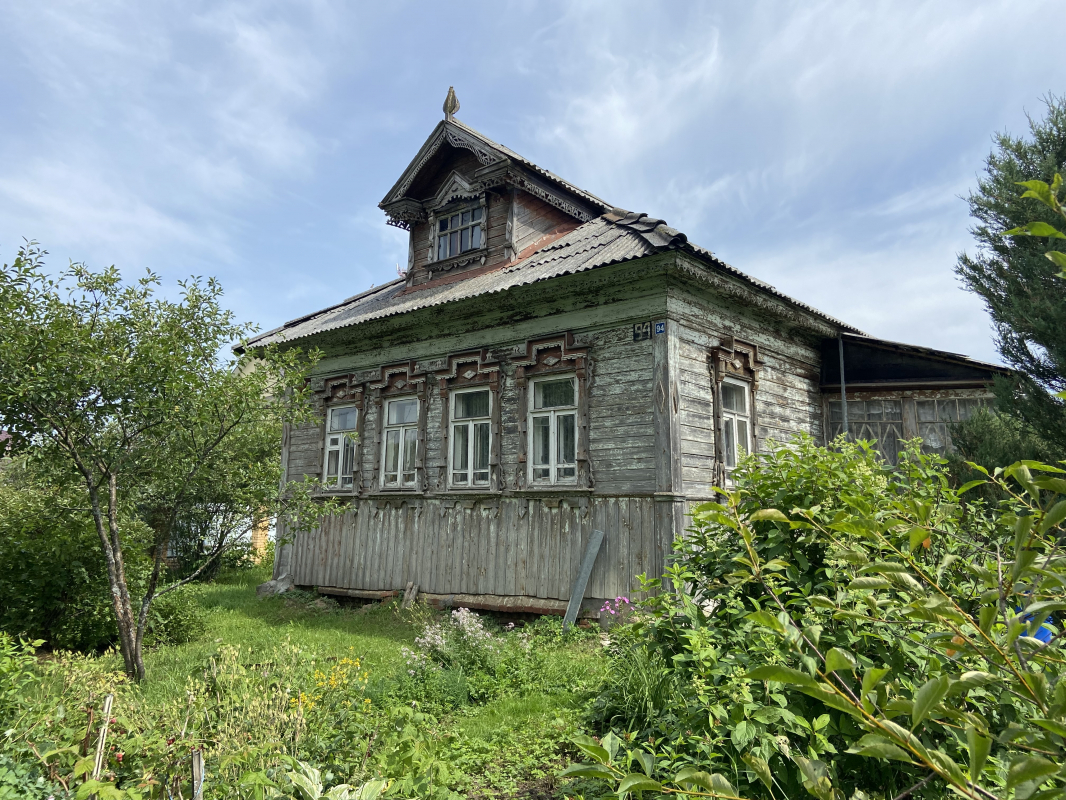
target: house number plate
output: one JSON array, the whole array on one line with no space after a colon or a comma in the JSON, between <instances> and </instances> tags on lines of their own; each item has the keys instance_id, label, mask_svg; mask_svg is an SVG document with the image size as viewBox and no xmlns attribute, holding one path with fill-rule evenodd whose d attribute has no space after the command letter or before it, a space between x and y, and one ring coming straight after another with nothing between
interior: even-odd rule
<instances>
[{"instance_id":1,"label":"house number plate","mask_svg":"<svg viewBox=\"0 0 1066 800\"><path fill-rule=\"evenodd\" d=\"M637 323L633 325L633 341L651 340L653 329L655 335L665 334L666 328L666 321L658 321L656 322L649 322Z\"/></svg>"}]
</instances>

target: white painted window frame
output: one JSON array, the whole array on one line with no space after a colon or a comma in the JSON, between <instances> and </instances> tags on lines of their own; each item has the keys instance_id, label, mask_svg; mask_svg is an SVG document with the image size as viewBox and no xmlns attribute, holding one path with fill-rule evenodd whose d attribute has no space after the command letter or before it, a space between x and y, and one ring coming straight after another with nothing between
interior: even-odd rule
<instances>
[{"instance_id":1,"label":"white painted window frame","mask_svg":"<svg viewBox=\"0 0 1066 800\"><path fill-rule=\"evenodd\" d=\"M395 490L401 489L412 490L418 488L418 465L419 431L421 415L421 400L416 394L385 398L382 404L380 458L380 481L382 489ZM389 410L392 403L407 401L415 401L416 405L415 422L389 425ZM404 446L407 431L413 432L415 450L414 455L414 464L410 472L412 476L411 481L405 481L403 468ZM389 435L390 431L398 431L399 443L397 457L397 469L395 473L388 473L386 469ZM395 474L397 479L394 484L388 482L388 474Z\"/></svg>"},{"instance_id":2,"label":"white painted window frame","mask_svg":"<svg viewBox=\"0 0 1066 800\"><path fill-rule=\"evenodd\" d=\"M528 391L528 413L527 426L528 444L527 448L528 458L527 480L530 486L576 485L578 476L577 454L578 442L578 387L576 374L563 374L541 375L530 379ZM545 409L536 409L536 386L540 383L558 381L568 379L572 382L574 393L574 404L567 406L562 406ZM535 419L549 417L549 475L547 479L534 477L534 470L544 466L535 464L536 446L534 437L535 431ZM558 431L559 417L572 416L574 428L574 461L559 463ZM573 468L573 476L561 477L558 471L562 468Z\"/></svg>"},{"instance_id":3,"label":"white painted window frame","mask_svg":"<svg viewBox=\"0 0 1066 800\"><path fill-rule=\"evenodd\" d=\"M491 468L493 437L492 424L495 399L491 386L479 385L452 390L449 399L449 414L448 481L449 487L456 490L471 489L488 489L491 484L492 466ZM489 407L486 416L463 419L456 419L456 398L461 395L487 391L489 398ZM488 431L488 444L489 462L483 471L485 475L484 481L474 481L474 463L475 425L484 425ZM465 426L468 430L467 437L468 481L460 484L454 480L457 470L454 463L456 428Z\"/></svg>"},{"instance_id":4,"label":"white painted window frame","mask_svg":"<svg viewBox=\"0 0 1066 800\"><path fill-rule=\"evenodd\" d=\"M487 231L487 207L479 201L473 201L459 206L444 213L444 209L436 213L433 223L433 236L432 245L434 262L441 262L464 255L481 251L486 247ZM481 227L480 238L478 246L440 256L440 238L448 235L450 248L450 234L454 231L459 233L458 244L461 248L461 235L463 230L471 230L475 227ZM461 218L464 213L470 213L472 218L474 210L480 210L481 218L476 221L472 219L468 224L460 226L442 233L439 228L442 221L457 215Z\"/></svg>"},{"instance_id":5,"label":"white painted window frame","mask_svg":"<svg viewBox=\"0 0 1066 800\"><path fill-rule=\"evenodd\" d=\"M722 380L722 390L720 394L722 400L721 419L722 452L724 461L723 466L727 472L731 472L742 457L752 452L752 410L753 398L752 385L746 381L727 377ZM741 388L745 399L745 413L727 409L724 400L724 389L726 385ZM729 465L730 455L727 451L728 440L726 436L726 424L732 424L734 450L732 454L733 465ZM743 420L745 424L745 441L741 443L736 433L738 420ZM736 447L740 444L744 446L744 454L739 453Z\"/></svg>"},{"instance_id":6,"label":"white painted window frame","mask_svg":"<svg viewBox=\"0 0 1066 800\"><path fill-rule=\"evenodd\" d=\"M322 471L322 482L327 490L336 491L349 491L354 489L355 459L355 442L348 434L353 433L357 430L359 409L354 405L341 405L328 408L325 429L325 442ZM356 426L338 431L331 431L333 414L338 411L354 409L356 413ZM353 480L347 485L342 485L345 453L351 454L351 473L347 476ZM332 482L329 473L329 461L331 453L337 453L338 466L336 478Z\"/></svg>"}]
</instances>

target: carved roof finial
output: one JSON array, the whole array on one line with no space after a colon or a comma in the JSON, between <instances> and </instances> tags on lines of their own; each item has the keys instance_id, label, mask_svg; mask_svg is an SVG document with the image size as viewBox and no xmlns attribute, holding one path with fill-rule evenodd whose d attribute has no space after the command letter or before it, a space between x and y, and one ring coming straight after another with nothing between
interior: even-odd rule
<instances>
[{"instance_id":1,"label":"carved roof finial","mask_svg":"<svg viewBox=\"0 0 1066 800\"><path fill-rule=\"evenodd\" d=\"M446 99L443 106L443 110L445 114L445 121L451 121L454 117L455 113L459 110L460 104L455 93L454 88L450 86L448 92Z\"/></svg>"}]
</instances>

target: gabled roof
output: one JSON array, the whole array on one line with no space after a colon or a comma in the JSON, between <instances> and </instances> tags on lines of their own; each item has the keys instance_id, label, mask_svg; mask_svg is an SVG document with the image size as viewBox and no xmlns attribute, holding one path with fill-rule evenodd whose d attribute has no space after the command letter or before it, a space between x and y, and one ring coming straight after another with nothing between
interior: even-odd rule
<instances>
[{"instance_id":1,"label":"gabled roof","mask_svg":"<svg viewBox=\"0 0 1066 800\"><path fill-rule=\"evenodd\" d=\"M856 329L780 292L770 285L747 275L716 258L710 251L690 244L684 234L645 214L613 210L584 224L522 260L451 282L434 282L409 288L403 279L398 279L310 315L299 318L251 339L248 344L254 346L293 341L317 334L405 313L503 291L557 277L633 260L665 251L680 250L695 256L710 270L718 270L738 278L753 287L823 319L835 327L861 333Z\"/></svg>"},{"instance_id":2,"label":"gabled roof","mask_svg":"<svg viewBox=\"0 0 1066 800\"><path fill-rule=\"evenodd\" d=\"M388 212L405 201L416 201L423 198L410 198L408 192L417 177L444 143L471 151L485 168L491 172L493 167L503 169L512 163L521 166L533 177L574 198L589 209L575 208L570 210L583 221L610 209L610 205L600 198L568 182L505 146L494 141L456 119L452 118L439 123L379 205Z\"/></svg>"}]
</instances>

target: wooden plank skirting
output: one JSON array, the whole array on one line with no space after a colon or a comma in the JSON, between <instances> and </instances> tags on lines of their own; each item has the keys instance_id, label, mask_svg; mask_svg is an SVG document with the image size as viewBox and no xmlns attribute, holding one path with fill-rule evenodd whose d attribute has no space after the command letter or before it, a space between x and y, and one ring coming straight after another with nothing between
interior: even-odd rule
<instances>
[{"instance_id":1,"label":"wooden plank skirting","mask_svg":"<svg viewBox=\"0 0 1066 800\"><path fill-rule=\"evenodd\" d=\"M491 503L463 504L435 498L414 498L383 507L368 498L355 499L343 514L325 519L318 529L296 535L292 574L296 586L319 586L324 593L368 599L394 597L409 583L419 586L427 601L492 610L552 614L563 614L593 529L605 531L604 541L584 594L599 608L604 598L640 597L638 575L661 576L665 551L671 543L673 523L671 503L658 503L651 497L596 497L548 500L507 497L493 498Z\"/></svg>"},{"instance_id":2,"label":"wooden plank skirting","mask_svg":"<svg viewBox=\"0 0 1066 800\"><path fill-rule=\"evenodd\" d=\"M438 609L466 608L470 609L509 613L524 613L562 616L566 612L567 601L535 598L531 597L463 594L439 594L419 593L418 600ZM400 595L397 591L356 590L339 587L330 587L320 586L315 589L320 594L374 600L386 600ZM599 600L588 600L583 603L578 617L588 619L600 619Z\"/></svg>"}]
</instances>

